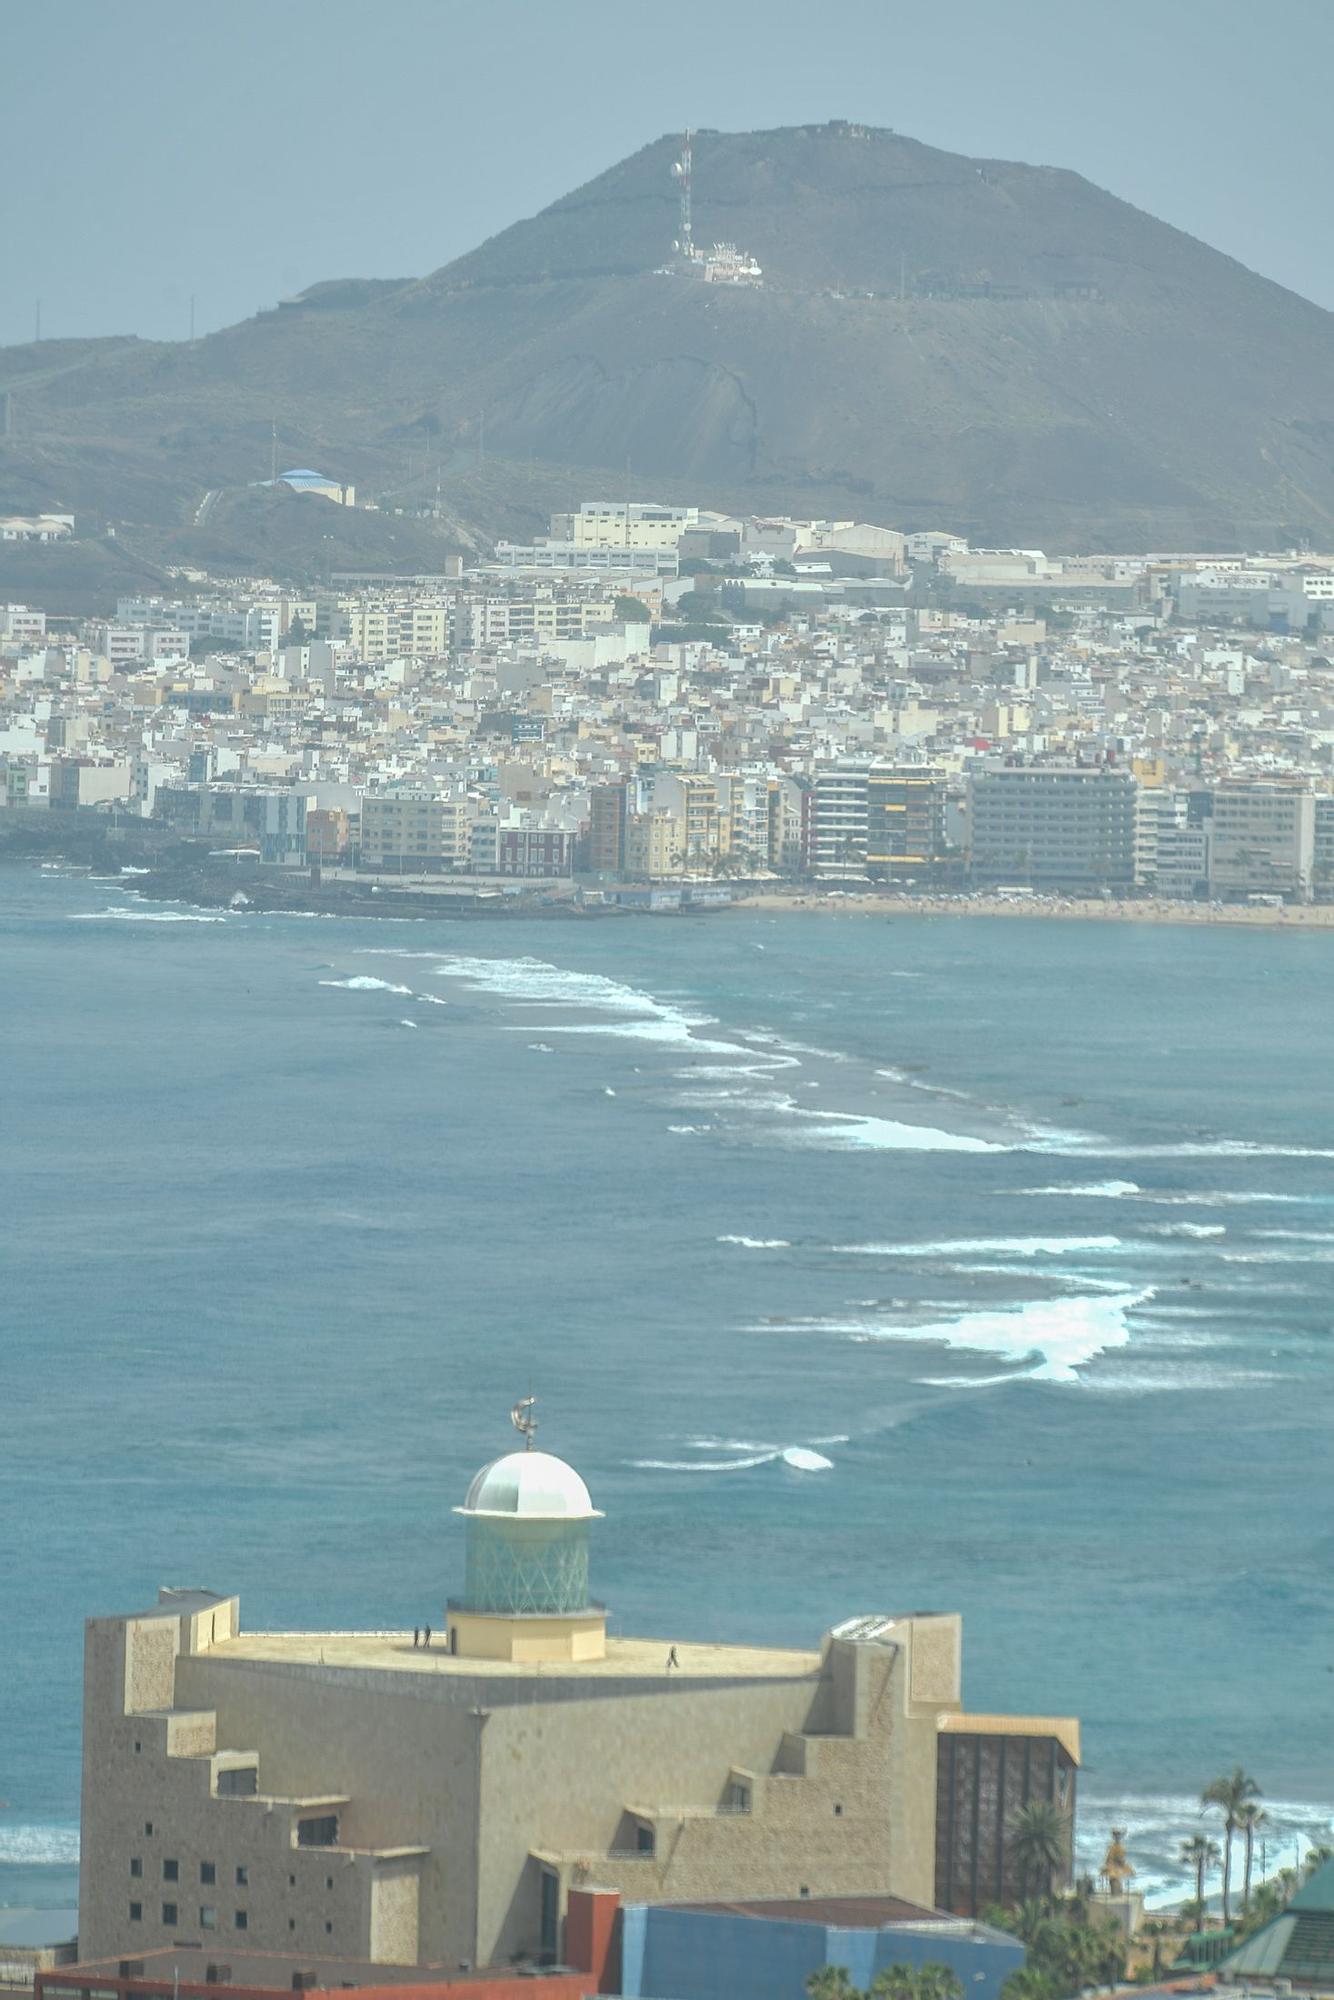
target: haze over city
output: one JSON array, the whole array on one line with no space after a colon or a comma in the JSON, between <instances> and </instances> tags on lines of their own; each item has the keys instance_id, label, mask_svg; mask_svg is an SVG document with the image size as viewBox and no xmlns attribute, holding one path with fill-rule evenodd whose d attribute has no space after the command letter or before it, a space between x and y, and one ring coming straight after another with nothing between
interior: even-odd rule
<instances>
[{"instance_id":1,"label":"haze over city","mask_svg":"<svg viewBox=\"0 0 1334 2000\"><path fill-rule=\"evenodd\" d=\"M282 2000L309 1990L388 2000L1033 2000L1334 1997L1330 1356L1334 1162L1325 1092L1334 925L1334 319L1319 91L1334 45L1328 8L1109 4L736 10L291 0L199 10L130 0L17 13L7 26L6 281L0 311L0 1030L6 1051L0 1490L0 1990L35 2000Z\"/></svg>"}]
</instances>

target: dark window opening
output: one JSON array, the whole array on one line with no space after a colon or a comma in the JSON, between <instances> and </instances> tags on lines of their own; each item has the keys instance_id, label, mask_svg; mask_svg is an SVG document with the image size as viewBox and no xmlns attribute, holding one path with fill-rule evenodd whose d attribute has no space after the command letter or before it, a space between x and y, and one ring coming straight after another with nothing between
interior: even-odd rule
<instances>
[{"instance_id":1,"label":"dark window opening","mask_svg":"<svg viewBox=\"0 0 1334 2000\"><path fill-rule=\"evenodd\" d=\"M143 1874L143 1863L141 1857L132 1857L130 1861L129 1871L131 1878L141 1878Z\"/></svg>"},{"instance_id":2,"label":"dark window opening","mask_svg":"<svg viewBox=\"0 0 1334 2000\"><path fill-rule=\"evenodd\" d=\"M175 1926L177 1922L177 1905L173 1902L164 1902L162 1906L162 1921L165 1926Z\"/></svg>"},{"instance_id":3,"label":"dark window opening","mask_svg":"<svg viewBox=\"0 0 1334 2000\"><path fill-rule=\"evenodd\" d=\"M248 1867L243 1865L237 1865L235 1873L236 1884L239 1886L244 1886L248 1885Z\"/></svg>"},{"instance_id":4,"label":"dark window opening","mask_svg":"<svg viewBox=\"0 0 1334 2000\"><path fill-rule=\"evenodd\" d=\"M137 1901L131 1901L129 1905L129 1919L133 1922L138 1922L142 1920L142 1903Z\"/></svg>"},{"instance_id":5,"label":"dark window opening","mask_svg":"<svg viewBox=\"0 0 1334 2000\"><path fill-rule=\"evenodd\" d=\"M204 1861L200 1865L200 1881L202 1885L213 1885L216 1881L216 1868L214 1862Z\"/></svg>"},{"instance_id":6,"label":"dark window opening","mask_svg":"<svg viewBox=\"0 0 1334 2000\"><path fill-rule=\"evenodd\" d=\"M545 1963L553 1963L557 1955L559 1926L559 1878L552 1870L543 1868L541 1879L540 1938L541 1957Z\"/></svg>"},{"instance_id":7,"label":"dark window opening","mask_svg":"<svg viewBox=\"0 0 1334 2000\"><path fill-rule=\"evenodd\" d=\"M162 1863L163 1880L173 1882L179 1880L179 1865L177 1860L173 1858L166 1858Z\"/></svg>"},{"instance_id":8,"label":"dark window opening","mask_svg":"<svg viewBox=\"0 0 1334 2000\"><path fill-rule=\"evenodd\" d=\"M330 1847L336 1845L338 1836L338 1814L327 1814L298 1821L297 1836L299 1847Z\"/></svg>"},{"instance_id":9,"label":"dark window opening","mask_svg":"<svg viewBox=\"0 0 1334 2000\"><path fill-rule=\"evenodd\" d=\"M257 1766L251 1765L218 1770L215 1790L218 1797L252 1797L258 1794L258 1779Z\"/></svg>"},{"instance_id":10,"label":"dark window opening","mask_svg":"<svg viewBox=\"0 0 1334 2000\"><path fill-rule=\"evenodd\" d=\"M239 1931L244 1931L248 1929L248 1912L242 1908L235 1912L234 1920L235 1928Z\"/></svg>"}]
</instances>

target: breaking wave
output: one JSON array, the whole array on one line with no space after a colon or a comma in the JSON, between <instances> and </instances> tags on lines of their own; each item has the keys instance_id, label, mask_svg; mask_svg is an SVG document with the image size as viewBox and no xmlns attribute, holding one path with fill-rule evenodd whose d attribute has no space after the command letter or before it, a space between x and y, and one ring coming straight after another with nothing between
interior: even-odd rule
<instances>
[{"instance_id":1,"label":"breaking wave","mask_svg":"<svg viewBox=\"0 0 1334 2000\"><path fill-rule=\"evenodd\" d=\"M412 996L412 988L366 975L357 975L342 979L326 979L319 982L320 986L355 991L380 991L402 996Z\"/></svg>"},{"instance_id":2,"label":"breaking wave","mask_svg":"<svg viewBox=\"0 0 1334 2000\"><path fill-rule=\"evenodd\" d=\"M1029 1237L961 1239L908 1243L877 1242L829 1246L839 1254L952 1259L982 1255L1009 1255L1027 1258L1122 1251L1127 1247L1120 1238L1110 1235L1075 1237Z\"/></svg>"},{"instance_id":3,"label":"breaking wave","mask_svg":"<svg viewBox=\"0 0 1334 2000\"><path fill-rule=\"evenodd\" d=\"M935 1344L962 1351L990 1354L1015 1365L1032 1364L1025 1371L1029 1379L1067 1383L1081 1382L1078 1370L1109 1350L1124 1347L1130 1339L1130 1315L1154 1296L1152 1287L1136 1291L1077 1295L1054 1301L1032 1301L1011 1307L965 1312L952 1319L906 1325L863 1323L848 1336L855 1341L895 1340L917 1344ZM977 1378L968 1378L968 1386L984 1386Z\"/></svg>"},{"instance_id":4,"label":"breaking wave","mask_svg":"<svg viewBox=\"0 0 1334 2000\"><path fill-rule=\"evenodd\" d=\"M78 1825L51 1824L45 1825L0 1825L0 1864L15 1866L68 1866L77 1864L80 1857L80 1838Z\"/></svg>"},{"instance_id":5,"label":"breaking wave","mask_svg":"<svg viewBox=\"0 0 1334 2000\"><path fill-rule=\"evenodd\" d=\"M791 1247L789 1240L775 1238L759 1239L741 1235L730 1234L717 1236L716 1240L719 1244L736 1246L751 1250L767 1250L786 1249ZM688 1128L668 1128L676 1130Z\"/></svg>"},{"instance_id":6,"label":"breaking wave","mask_svg":"<svg viewBox=\"0 0 1334 2000\"><path fill-rule=\"evenodd\" d=\"M970 1135L873 1116L814 1111L803 1108L799 1114L802 1121L784 1134L787 1143L833 1150L939 1151L974 1153L996 1153L1010 1150L1002 1144Z\"/></svg>"},{"instance_id":7,"label":"breaking wave","mask_svg":"<svg viewBox=\"0 0 1334 2000\"><path fill-rule=\"evenodd\" d=\"M795 1471L809 1473L833 1470L833 1461L810 1445L782 1446L750 1440L709 1438L688 1440L684 1448L697 1453L724 1451L743 1454L730 1458L643 1459L632 1461L636 1469L688 1473L709 1473L747 1470L764 1465L780 1463ZM847 1442L846 1437L821 1439L816 1442L830 1444Z\"/></svg>"},{"instance_id":8,"label":"breaking wave","mask_svg":"<svg viewBox=\"0 0 1334 2000\"><path fill-rule=\"evenodd\" d=\"M170 909L160 909L132 906L113 906L101 911L68 913L68 921L125 921L159 923L221 924L227 922L224 914Z\"/></svg>"}]
</instances>

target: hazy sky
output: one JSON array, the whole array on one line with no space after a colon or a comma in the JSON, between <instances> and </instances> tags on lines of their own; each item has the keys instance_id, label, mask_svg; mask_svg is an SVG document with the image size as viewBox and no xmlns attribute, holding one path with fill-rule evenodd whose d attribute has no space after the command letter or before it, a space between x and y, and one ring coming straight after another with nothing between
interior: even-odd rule
<instances>
[{"instance_id":1,"label":"hazy sky","mask_svg":"<svg viewBox=\"0 0 1334 2000\"><path fill-rule=\"evenodd\" d=\"M1334 60L1334 0L1040 0L594 0L53 0L3 7L5 88L0 124L0 342L31 339L38 297L44 336L119 332L185 338L193 293L199 332L232 322L324 277L420 275L557 197L661 133L689 124L744 129L841 117L882 125L956 151L1068 166L1323 304L1334 308L1325 99Z\"/></svg>"}]
</instances>

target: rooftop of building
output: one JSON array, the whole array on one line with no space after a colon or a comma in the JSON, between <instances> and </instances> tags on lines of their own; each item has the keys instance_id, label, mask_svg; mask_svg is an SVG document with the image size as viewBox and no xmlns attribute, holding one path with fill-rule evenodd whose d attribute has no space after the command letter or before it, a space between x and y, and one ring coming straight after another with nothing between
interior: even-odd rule
<instances>
[{"instance_id":1,"label":"rooftop of building","mask_svg":"<svg viewBox=\"0 0 1334 2000\"><path fill-rule=\"evenodd\" d=\"M433 1632L431 1647L414 1646L411 1630L386 1632L251 1633L214 1643L206 1654L210 1660L275 1663L336 1669L472 1678L681 1679L807 1678L819 1671L821 1653L814 1651L608 1636L604 1658L579 1661L543 1662L509 1661L450 1655L442 1633Z\"/></svg>"},{"instance_id":2,"label":"rooftop of building","mask_svg":"<svg viewBox=\"0 0 1334 2000\"><path fill-rule=\"evenodd\" d=\"M800 1922L854 1929L876 1929L908 1923L959 1923L959 1918L891 1895L871 1896L781 1898L738 1901L691 1902L668 1906L703 1914L737 1915L784 1922Z\"/></svg>"},{"instance_id":3,"label":"rooftop of building","mask_svg":"<svg viewBox=\"0 0 1334 2000\"><path fill-rule=\"evenodd\" d=\"M270 1995L291 1996L298 1972L308 1990L353 1990L361 2000L410 1988L421 2000L441 1991L503 1989L518 1978L540 1992L544 1980L561 1993L579 1981L568 1969L530 1965L483 1968L447 1967L441 1964L408 1965L298 1953L263 1953L189 1943L101 1961L83 1961L56 1969L42 1982L52 1996L90 1988L115 1994L169 1990L178 1995L217 1997L221 1988L234 2000L267 2000Z\"/></svg>"}]
</instances>

